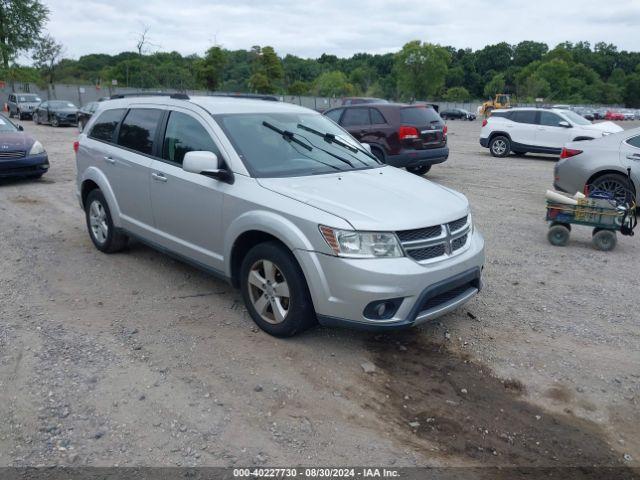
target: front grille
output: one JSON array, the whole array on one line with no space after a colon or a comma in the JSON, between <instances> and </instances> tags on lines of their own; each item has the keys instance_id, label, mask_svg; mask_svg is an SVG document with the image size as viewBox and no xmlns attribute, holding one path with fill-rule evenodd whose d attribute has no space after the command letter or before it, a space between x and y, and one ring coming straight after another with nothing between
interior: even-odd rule
<instances>
[{"instance_id":1,"label":"front grille","mask_svg":"<svg viewBox=\"0 0 640 480\"><path fill-rule=\"evenodd\" d=\"M25 151L6 151L0 150L0 159L10 159L23 158L27 155Z\"/></svg>"},{"instance_id":2,"label":"front grille","mask_svg":"<svg viewBox=\"0 0 640 480\"><path fill-rule=\"evenodd\" d=\"M436 258L445 254L445 247L444 242L430 247L408 250L407 253L409 256L417 261L422 261L434 258Z\"/></svg>"},{"instance_id":3,"label":"front grille","mask_svg":"<svg viewBox=\"0 0 640 480\"><path fill-rule=\"evenodd\" d=\"M468 215L461 218L443 225L438 225L415 229L396 232L403 248L408 256L418 262L424 262L448 255L452 255L463 248L467 243L470 229L468 225Z\"/></svg>"},{"instance_id":4,"label":"front grille","mask_svg":"<svg viewBox=\"0 0 640 480\"><path fill-rule=\"evenodd\" d=\"M464 217L449 223L448 225L451 232L455 232L463 227L467 224L468 216Z\"/></svg>"},{"instance_id":5,"label":"front grille","mask_svg":"<svg viewBox=\"0 0 640 480\"><path fill-rule=\"evenodd\" d=\"M405 242L421 240L437 237L442 233L442 227L439 225L429 227L417 229L397 232L398 237L401 242Z\"/></svg>"},{"instance_id":6,"label":"front grille","mask_svg":"<svg viewBox=\"0 0 640 480\"><path fill-rule=\"evenodd\" d=\"M421 312L425 311L430 310L439 306L447 303L451 301L471 288L477 288L476 282L469 282L459 286L451 289L432 297L425 299L422 304L419 310Z\"/></svg>"}]
</instances>

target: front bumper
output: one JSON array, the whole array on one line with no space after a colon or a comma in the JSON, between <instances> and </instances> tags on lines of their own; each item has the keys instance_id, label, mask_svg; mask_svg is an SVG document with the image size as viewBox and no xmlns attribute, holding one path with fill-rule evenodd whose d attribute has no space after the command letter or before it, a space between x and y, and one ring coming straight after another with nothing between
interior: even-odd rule
<instances>
[{"instance_id":1,"label":"front bumper","mask_svg":"<svg viewBox=\"0 0 640 480\"><path fill-rule=\"evenodd\" d=\"M464 304L477 294L481 287L481 274L484 263L484 240L478 232L474 232L464 252L431 264L420 264L408 257L388 259L349 259L305 251L297 251L296 255L306 275L317 316L321 324L331 326L344 326L374 330L400 329L435 319ZM402 301L391 319L376 320L365 317L364 310L372 301L402 298Z\"/></svg>"},{"instance_id":2,"label":"front bumper","mask_svg":"<svg viewBox=\"0 0 640 480\"><path fill-rule=\"evenodd\" d=\"M449 150L448 146L441 147L422 150L406 150L397 155L388 155L386 158L386 163L392 166L400 168L423 166L429 166L445 162L448 158L449 154Z\"/></svg>"},{"instance_id":3,"label":"front bumper","mask_svg":"<svg viewBox=\"0 0 640 480\"><path fill-rule=\"evenodd\" d=\"M50 167L47 154L46 154L35 155L17 159L0 160L0 178L8 178L29 176L45 174Z\"/></svg>"}]
</instances>

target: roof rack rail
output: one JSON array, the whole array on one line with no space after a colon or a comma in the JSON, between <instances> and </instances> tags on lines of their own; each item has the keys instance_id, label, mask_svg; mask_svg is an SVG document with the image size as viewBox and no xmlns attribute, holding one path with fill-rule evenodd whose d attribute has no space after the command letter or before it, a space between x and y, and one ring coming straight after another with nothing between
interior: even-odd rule
<instances>
[{"instance_id":1,"label":"roof rack rail","mask_svg":"<svg viewBox=\"0 0 640 480\"><path fill-rule=\"evenodd\" d=\"M157 93L151 92L140 92L136 93L131 93L115 94L109 97L111 99L121 99L130 97L161 96L169 97L173 99L185 100L189 100L191 98L185 93L180 93L158 92Z\"/></svg>"},{"instance_id":2,"label":"roof rack rail","mask_svg":"<svg viewBox=\"0 0 640 480\"><path fill-rule=\"evenodd\" d=\"M242 93L215 93L211 96L219 96L237 98L242 98L259 100L272 101L280 101L280 99L275 95L262 94Z\"/></svg>"}]
</instances>

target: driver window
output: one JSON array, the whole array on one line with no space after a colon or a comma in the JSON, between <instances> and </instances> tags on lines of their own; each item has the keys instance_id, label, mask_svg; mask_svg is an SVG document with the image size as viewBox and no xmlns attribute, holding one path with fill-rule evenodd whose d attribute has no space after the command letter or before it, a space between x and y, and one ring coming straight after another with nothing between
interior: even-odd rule
<instances>
[{"instance_id":1,"label":"driver window","mask_svg":"<svg viewBox=\"0 0 640 480\"><path fill-rule=\"evenodd\" d=\"M540 118L539 125L558 127L561 120L559 116L551 112L541 111L540 114Z\"/></svg>"},{"instance_id":2,"label":"driver window","mask_svg":"<svg viewBox=\"0 0 640 480\"><path fill-rule=\"evenodd\" d=\"M182 165L186 153L190 151L207 151L215 153L221 159L219 150L206 130L195 118L177 111L172 111L168 119L163 145L163 159L177 164Z\"/></svg>"}]
</instances>

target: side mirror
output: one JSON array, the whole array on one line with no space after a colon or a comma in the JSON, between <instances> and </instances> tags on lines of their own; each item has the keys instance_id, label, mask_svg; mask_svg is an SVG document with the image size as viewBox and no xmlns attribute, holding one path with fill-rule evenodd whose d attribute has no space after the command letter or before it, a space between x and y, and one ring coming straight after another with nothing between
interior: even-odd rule
<instances>
[{"instance_id":1,"label":"side mirror","mask_svg":"<svg viewBox=\"0 0 640 480\"><path fill-rule=\"evenodd\" d=\"M233 181L233 177L229 171L220 168L220 161L215 153L208 151L191 151L186 153L183 162L182 167L184 171L192 173L199 174L223 181L230 183Z\"/></svg>"},{"instance_id":2,"label":"side mirror","mask_svg":"<svg viewBox=\"0 0 640 480\"><path fill-rule=\"evenodd\" d=\"M570 122L564 121L560 121L558 124L558 126L566 128L572 128L572 126L568 123Z\"/></svg>"},{"instance_id":3,"label":"side mirror","mask_svg":"<svg viewBox=\"0 0 640 480\"><path fill-rule=\"evenodd\" d=\"M22 125L18 125L18 130L20 131L24 131L24 127Z\"/></svg>"}]
</instances>

